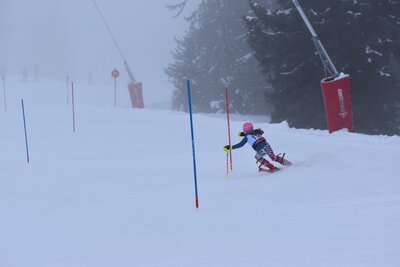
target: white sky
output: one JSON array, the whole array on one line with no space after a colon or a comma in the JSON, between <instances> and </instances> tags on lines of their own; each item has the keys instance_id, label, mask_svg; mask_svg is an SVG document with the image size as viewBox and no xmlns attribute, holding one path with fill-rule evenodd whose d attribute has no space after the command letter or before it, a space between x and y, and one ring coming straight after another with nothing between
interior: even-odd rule
<instances>
[{"instance_id":1,"label":"white sky","mask_svg":"<svg viewBox=\"0 0 400 267\"><path fill-rule=\"evenodd\" d=\"M104 84L111 82L110 73L115 66L120 70L121 76L118 82L125 83L129 81L123 66L123 62L95 8L91 0L0 0L0 66L6 66L8 73L21 75L23 67L27 67L31 80L36 65L42 78L47 77L57 79L65 79L67 74L74 80L88 83L89 72L93 74L93 83ZM174 13L167 9L165 5L177 3L181 0L96 0L124 53L137 81L141 81L147 96L147 102L160 102L169 100L172 89L164 72L164 68L172 61L171 52L175 47L174 37L181 37L189 26L184 19L199 1L193 0L183 15L176 19L172 19Z\"/></svg>"}]
</instances>

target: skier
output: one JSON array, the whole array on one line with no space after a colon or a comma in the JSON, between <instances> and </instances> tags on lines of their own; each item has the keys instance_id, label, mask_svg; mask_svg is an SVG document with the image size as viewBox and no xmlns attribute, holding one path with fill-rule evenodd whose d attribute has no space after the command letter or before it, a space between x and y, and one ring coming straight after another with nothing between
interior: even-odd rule
<instances>
[{"instance_id":1,"label":"skier","mask_svg":"<svg viewBox=\"0 0 400 267\"><path fill-rule=\"evenodd\" d=\"M259 171L276 171L280 169L276 167L263 157L267 155L274 161L286 166L290 166L293 164L284 158L285 154L281 155L275 155L270 145L262 135L264 132L261 128L255 129L251 122L248 121L243 124L243 132L239 132L239 136L243 136L243 139L238 143L232 146L228 145L224 146L224 151L227 152L232 149L236 149L242 147L247 143L252 146L253 149L257 152L255 156L257 163L261 164L259 167ZM269 169L260 168L261 166L269 167Z\"/></svg>"}]
</instances>

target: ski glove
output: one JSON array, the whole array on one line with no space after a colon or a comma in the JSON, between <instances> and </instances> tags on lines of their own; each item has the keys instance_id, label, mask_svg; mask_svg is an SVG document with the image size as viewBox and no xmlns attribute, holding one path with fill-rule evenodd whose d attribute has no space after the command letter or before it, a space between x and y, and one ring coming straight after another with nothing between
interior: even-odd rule
<instances>
[{"instance_id":1,"label":"ski glove","mask_svg":"<svg viewBox=\"0 0 400 267\"><path fill-rule=\"evenodd\" d=\"M243 137L244 135L245 137L245 133L243 132L239 132L238 135L239 136Z\"/></svg>"},{"instance_id":2,"label":"ski glove","mask_svg":"<svg viewBox=\"0 0 400 267\"><path fill-rule=\"evenodd\" d=\"M227 146L223 146L225 147L223 148L225 152L227 152L232 149L232 146L228 145L225 145Z\"/></svg>"}]
</instances>

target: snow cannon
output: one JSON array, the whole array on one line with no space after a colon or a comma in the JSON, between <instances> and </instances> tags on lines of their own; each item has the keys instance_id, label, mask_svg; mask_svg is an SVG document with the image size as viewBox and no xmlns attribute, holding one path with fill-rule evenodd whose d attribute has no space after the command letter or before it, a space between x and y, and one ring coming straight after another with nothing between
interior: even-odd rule
<instances>
[{"instance_id":1,"label":"snow cannon","mask_svg":"<svg viewBox=\"0 0 400 267\"><path fill-rule=\"evenodd\" d=\"M353 130L352 111L351 100L351 77L348 75L343 73L339 74L333 63L312 26L297 0L292 0L297 9L309 30L312 36L313 41L324 67L325 73L329 73L330 76L321 80L321 86L327 122L329 133L342 129L348 129L351 133Z\"/></svg>"},{"instance_id":2,"label":"snow cannon","mask_svg":"<svg viewBox=\"0 0 400 267\"><path fill-rule=\"evenodd\" d=\"M142 83L137 83L125 57L107 22L95 0L92 0L94 5L110 35L110 36L119 52L122 59L123 59L126 70L130 79L130 83L128 85L128 89L131 99L133 109L134 108L144 108L144 105L142 89Z\"/></svg>"}]
</instances>

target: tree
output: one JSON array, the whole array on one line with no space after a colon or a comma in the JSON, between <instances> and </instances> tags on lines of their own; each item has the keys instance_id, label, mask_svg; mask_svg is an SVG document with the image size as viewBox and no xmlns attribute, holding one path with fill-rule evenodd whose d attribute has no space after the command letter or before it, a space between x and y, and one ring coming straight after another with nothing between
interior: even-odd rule
<instances>
[{"instance_id":1,"label":"tree","mask_svg":"<svg viewBox=\"0 0 400 267\"><path fill-rule=\"evenodd\" d=\"M346 0L331 1L327 0L305 0L300 2L308 18L318 34L339 72L350 73L353 79L352 88L352 99L355 131L373 134L400 134L400 127L400 90L399 85L400 73L394 70L398 66L400 47L400 0L369 1L365 0L352 1ZM287 120L290 126L302 128L326 128L322 96L318 83L324 75L323 69L310 35L305 25L291 1L287 1L274 9L261 7L256 0L249 0L254 15L246 18L249 42L274 90L269 96L275 108L272 118L274 122Z\"/></svg>"},{"instance_id":2,"label":"tree","mask_svg":"<svg viewBox=\"0 0 400 267\"><path fill-rule=\"evenodd\" d=\"M184 96L186 95L185 79L191 79L193 86L193 110L205 112L216 112L224 109L225 103L224 90L227 86L230 90L230 103L232 112L263 114L268 110L264 98L265 92L269 87L258 68L258 63L253 56L247 41L243 18L249 11L248 2L240 0L221 0L209 1L203 0L196 11L189 17L190 29L185 37L181 40L177 40L177 49L173 52L174 62L167 67L166 71L175 87L173 102L174 108L181 109L186 101Z\"/></svg>"},{"instance_id":3,"label":"tree","mask_svg":"<svg viewBox=\"0 0 400 267\"><path fill-rule=\"evenodd\" d=\"M166 70L165 70L170 79L171 82L176 88L173 93L173 109L178 110L182 110L187 111L188 106L187 101L187 95L185 90L186 86L186 80L198 76L197 72L198 72L196 59L198 58L198 49L197 44L192 37L193 28L191 27L187 35L181 40L176 40L178 45L174 52L172 52L175 62L170 64ZM192 80L192 88L197 88L196 80ZM193 110L196 110L195 106Z\"/></svg>"}]
</instances>

